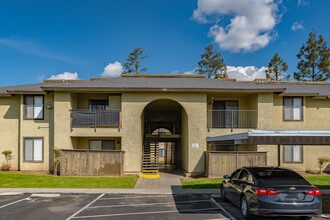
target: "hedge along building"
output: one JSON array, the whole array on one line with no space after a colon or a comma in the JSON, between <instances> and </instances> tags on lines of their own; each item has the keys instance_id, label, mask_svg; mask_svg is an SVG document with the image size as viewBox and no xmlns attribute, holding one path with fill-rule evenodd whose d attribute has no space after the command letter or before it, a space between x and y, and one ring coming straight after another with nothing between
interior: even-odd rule
<instances>
[{"instance_id":1,"label":"hedge along building","mask_svg":"<svg viewBox=\"0 0 330 220\"><path fill-rule=\"evenodd\" d=\"M174 148L171 160L188 175L215 175L225 172L220 167L228 167L224 170L233 169L233 154L236 159L243 154L244 165L260 165L256 156L263 152L262 164L272 166L283 166L299 171L318 170L317 161L319 157L330 156L330 83L284 82L237 82L233 80L225 80L207 79L200 75L142 75L124 75L119 78L92 78L88 80L47 80L42 83L5 87L0 88L0 150L13 150L12 167L16 170L51 170L51 145L61 149L100 150L115 150L125 152L122 160L124 173L138 173L142 171L158 169L157 159L159 142L171 142ZM264 139L250 140L249 134L256 130L265 134ZM154 132L161 128L167 130L166 134ZM279 138L271 138L275 132ZM302 135L301 130L305 130Z\"/></svg>"}]
</instances>

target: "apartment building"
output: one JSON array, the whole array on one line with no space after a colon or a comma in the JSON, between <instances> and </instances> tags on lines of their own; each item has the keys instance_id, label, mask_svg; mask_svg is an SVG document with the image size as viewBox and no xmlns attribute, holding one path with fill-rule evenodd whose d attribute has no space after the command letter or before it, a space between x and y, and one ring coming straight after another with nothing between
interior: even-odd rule
<instances>
[{"instance_id":1,"label":"apartment building","mask_svg":"<svg viewBox=\"0 0 330 220\"><path fill-rule=\"evenodd\" d=\"M7 150L13 151L12 166L14 170L51 171L51 146L61 149L87 151L91 150L124 152L123 165L124 173L130 174L159 169L159 143L171 143L171 155L168 160L189 175L204 175L212 162L208 160L208 154L227 155L231 152L237 159L241 154L256 155L262 152L264 165L285 167L300 171L318 171L318 157L330 157L330 82L315 83L309 82L274 82L266 81L240 82L233 80L208 79L200 75L170 75L142 74L138 75L128 74L118 78L92 78L88 80L46 80L42 83L0 87L0 151ZM219 166L231 166L233 162L229 158L221 160ZM252 159L245 159L249 165L254 165ZM164 157L165 150L161 150L161 157ZM0 163L4 162L4 157L0 158ZM164 132L157 132L160 128Z\"/></svg>"}]
</instances>

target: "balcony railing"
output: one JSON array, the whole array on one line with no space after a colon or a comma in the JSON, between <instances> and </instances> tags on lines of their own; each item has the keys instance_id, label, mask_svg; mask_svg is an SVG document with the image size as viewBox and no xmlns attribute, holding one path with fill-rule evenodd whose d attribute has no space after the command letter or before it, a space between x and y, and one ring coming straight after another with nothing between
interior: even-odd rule
<instances>
[{"instance_id":1,"label":"balcony railing","mask_svg":"<svg viewBox=\"0 0 330 220\"><path fill-rule=\"evenodd\" d=\"M256 110L208 110L208 128L228 128L232 129L237 128L257 128L257 123L258 111Z\"/></svg>"},{"instance_id":2,"label":"balcony railing","mask_svg":"<svg viewBox=\"0 0 330 220\"><path fill-rule=\"evenodd\" d=\"M121 110L96 110L80 109L78 110L70 110L71 118L71 128L81 128L86 127L90 128L105 127L118 127L118 129L121 125Z\"/></svg>"}]
</instances>

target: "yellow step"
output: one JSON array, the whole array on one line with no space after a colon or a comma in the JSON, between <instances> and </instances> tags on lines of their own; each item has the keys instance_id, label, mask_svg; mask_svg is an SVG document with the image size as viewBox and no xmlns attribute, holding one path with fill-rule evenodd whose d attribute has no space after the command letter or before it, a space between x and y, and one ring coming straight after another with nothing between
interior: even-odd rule
<instances>
[{"instance_id":1,"label":"yellow step","mask_svg":"<svg viewBox=\"0 0 330 220\"><path fill-rule=\"evenodd\" d=\"M142 178L159 178L159 173L152 173L154 174L148 173L150 174L140 174L139 177Z\"/></svg>"}]
</instances>

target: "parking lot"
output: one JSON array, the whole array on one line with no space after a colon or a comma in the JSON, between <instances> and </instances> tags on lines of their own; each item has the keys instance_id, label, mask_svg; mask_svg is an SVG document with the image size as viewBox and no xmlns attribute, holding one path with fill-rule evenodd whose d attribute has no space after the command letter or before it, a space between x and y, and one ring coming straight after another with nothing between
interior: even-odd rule
<instances>
[{"instance_id":1,"label":"parking lot","mask_svg":"<svg viewBox=\"0 0 330 220\"><path fill-rule=\"evenodd\" d=\"M0 219L24 219L28 220L45 219L137 219L233 219L243 219L238 208L229 203L222 203L219 198L215 195L204 194L200 195L195 194L181 195L149 195L127 194L62 194L58 197L53 198L39 197L31 197L31 194L25 194L14 196L0 196ZM330 219L330 196L324 196L323 216L314 219ZM260 220L266 218L256 218ZM297 218L287 218L291 220Z\"/></svg>"}]
</instances>

